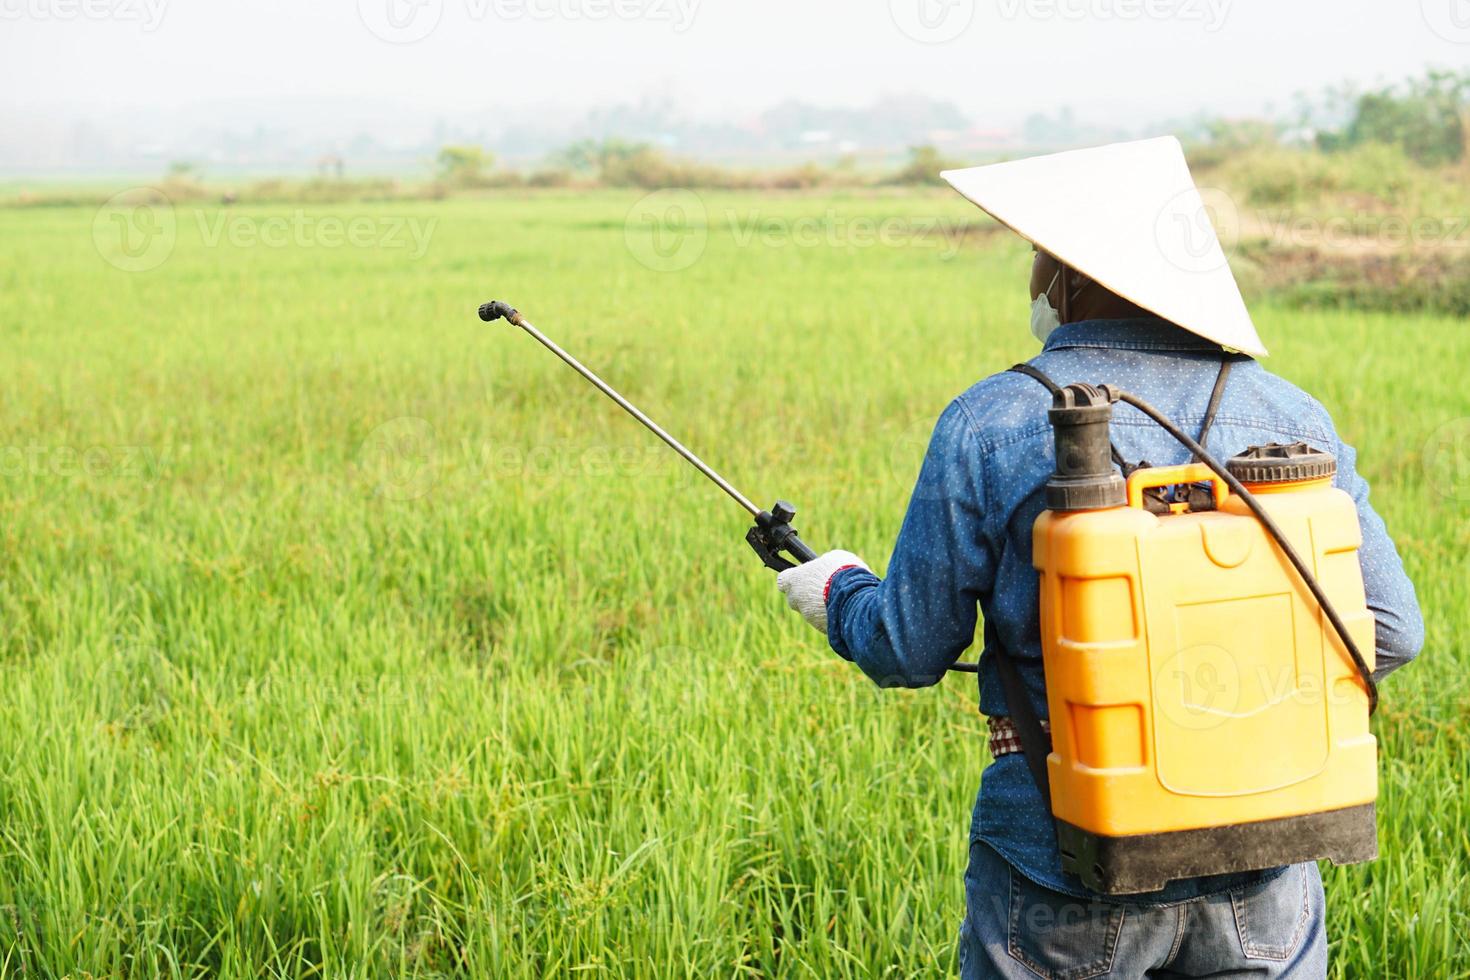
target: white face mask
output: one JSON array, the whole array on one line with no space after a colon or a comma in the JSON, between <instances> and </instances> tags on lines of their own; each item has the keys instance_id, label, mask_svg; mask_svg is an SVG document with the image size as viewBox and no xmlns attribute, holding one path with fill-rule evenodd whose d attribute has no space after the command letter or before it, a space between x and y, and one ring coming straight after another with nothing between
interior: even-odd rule
<instances>
[{"instance_id":1,"label":"white face mask","mask_svg":"<svg viewBox=\"0 0 1470 980\"><path fill-rule=\"evenodd\" d=\"M1057 282L1060 274L1060 268L1047 288L1032 301L1030 327L1034 336L1044 344L1051 333L1060 325L1059 314L1056 308L1051 305L1048 295Z\"/></svg>"}]
</instances>

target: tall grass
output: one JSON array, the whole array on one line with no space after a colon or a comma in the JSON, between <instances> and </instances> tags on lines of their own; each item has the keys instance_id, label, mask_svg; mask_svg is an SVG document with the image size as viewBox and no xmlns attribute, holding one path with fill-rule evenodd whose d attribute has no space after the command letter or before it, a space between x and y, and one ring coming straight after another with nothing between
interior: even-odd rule
<instances>
[{"instance_id":1,"label":"tall grass","mask_svg":"<svg viewBox=\"0 0 1470 980\"><path fill-rule=\"evenodd\" d=\"M653 271L633 193L316 207L306 217L433 223L423 255L382 244L207 244L209 222L295 218L287 207L178 212L178 244L158 268L126 274L99 257L90 208L0 212L0 664L0 965L0 972L47 976L937 975L952 969L970 805L986 758L971 679L920 692L877 692L788 611L742 540L744 516L519 332L474 319L479 301L510 299L759 499L795 499L807 540L886 558L934 415L964 386L1027 355L1024 248L969 235L953 248L920 229L931 216L963 229L976 215L948 197L705 195L703 256L681 271ZM1419 589L1431 630L1424 658L1388 683L1376 728L1383 748L1379 862L1327 873L1334 976L1469 976L1466 640L1470 627L1469 333L1448 320L1261 309L1274 368L1320 394L1352 441Z\"/></svg>"}]
</instances>

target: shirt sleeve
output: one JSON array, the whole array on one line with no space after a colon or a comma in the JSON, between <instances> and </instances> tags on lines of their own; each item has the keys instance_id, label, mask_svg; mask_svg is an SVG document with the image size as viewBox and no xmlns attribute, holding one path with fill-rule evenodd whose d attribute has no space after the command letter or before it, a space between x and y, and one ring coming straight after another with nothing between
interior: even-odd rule
<instances>
[{"instance_id":1,"label":"shirt sleeve","mask_svg":"<svg viewBox=\"0 0 1470 980\"><path fill-rule=\"evenodd\" d=\"M1350 495L1356 504L1363 538L1359 553L1368 607L1374 615L1376 623L1374 680L1378 681L1416 656L1424 644L1424 624L1413 585L1405 571L1400 557L1383 521L1370 504L1368 483L1356 471L1356 450L1338 438L1335 454L1338 466L1335 484Z\"/></svg>"},{"instance_id":2,"label":"shirt sleeve","mask_svg":"<svg viewBox=\"0 0 1470 980\"><path fill-rule=\"evenodd\" d=\"M859 567L839 571L828 584L828 639L835 652L855 663L881 687L921 687L936 684L974 639L979 598L993 585L994 555L984 531L985 490L984 459L971 415L958 400L945 409L935 428L884 580Z\"/></svg>"}]
</instances>

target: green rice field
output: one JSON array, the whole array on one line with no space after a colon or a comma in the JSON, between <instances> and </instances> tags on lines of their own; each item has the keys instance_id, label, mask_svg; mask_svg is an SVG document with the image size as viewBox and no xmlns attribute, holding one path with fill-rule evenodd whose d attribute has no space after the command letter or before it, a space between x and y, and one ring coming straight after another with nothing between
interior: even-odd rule
<instances>
[{"instance_id":1,"label":"green rice field","mask_svg":"<svg viewBox=\"0 0 1470 980\"><path fill-rule=\"evenodd\" d=\"M886 560L934 418L958 391L1035 352L1026 325L1029 251L956 196L925 193L545 192L393 203L0 208L0 882L0 975L34 977L944 976L953 973L971 804L987 757L972 677L917 691L880 692L792 613L744 541L745 514L519 330L474 316L481 301L508 299L760 502L795 500L806 541ZM1290 310L1261 301L1252 309L1276 370L1319 396L1351 443L1418 589L1429 631L1424 655L1386 683L1374 727L1380 742L1379 861L1325 871L1333 977L1470 978L1470 328L1446 318Z\"/></svg>"}]
</instances>

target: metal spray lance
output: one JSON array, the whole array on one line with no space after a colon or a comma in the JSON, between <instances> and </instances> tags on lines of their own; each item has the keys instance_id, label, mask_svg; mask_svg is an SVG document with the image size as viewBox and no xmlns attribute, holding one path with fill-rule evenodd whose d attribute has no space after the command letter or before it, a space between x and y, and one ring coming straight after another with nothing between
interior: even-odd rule
<instances>
[{"instance_id":1,"label":"metal spray lance","mask_svg":"<svg viewBox=\"0 0 1470 980\"><path fill-rule=\"evenodd\" d=\"M783 500L777 500L769 510L761 509L716 471L624 397L610 385L525 319L517 309L502 301L492 301L479 306L479 317L486 323L503 318L522 329L653 433L748 512L754 520L754 525L747 531L746 540L768 568L781 571L816 558L817 554L801 540L790 522L795 517L795 507ZM975 672L975 664L955 663L951 670Z\"/></svg>"}]
</instances>

